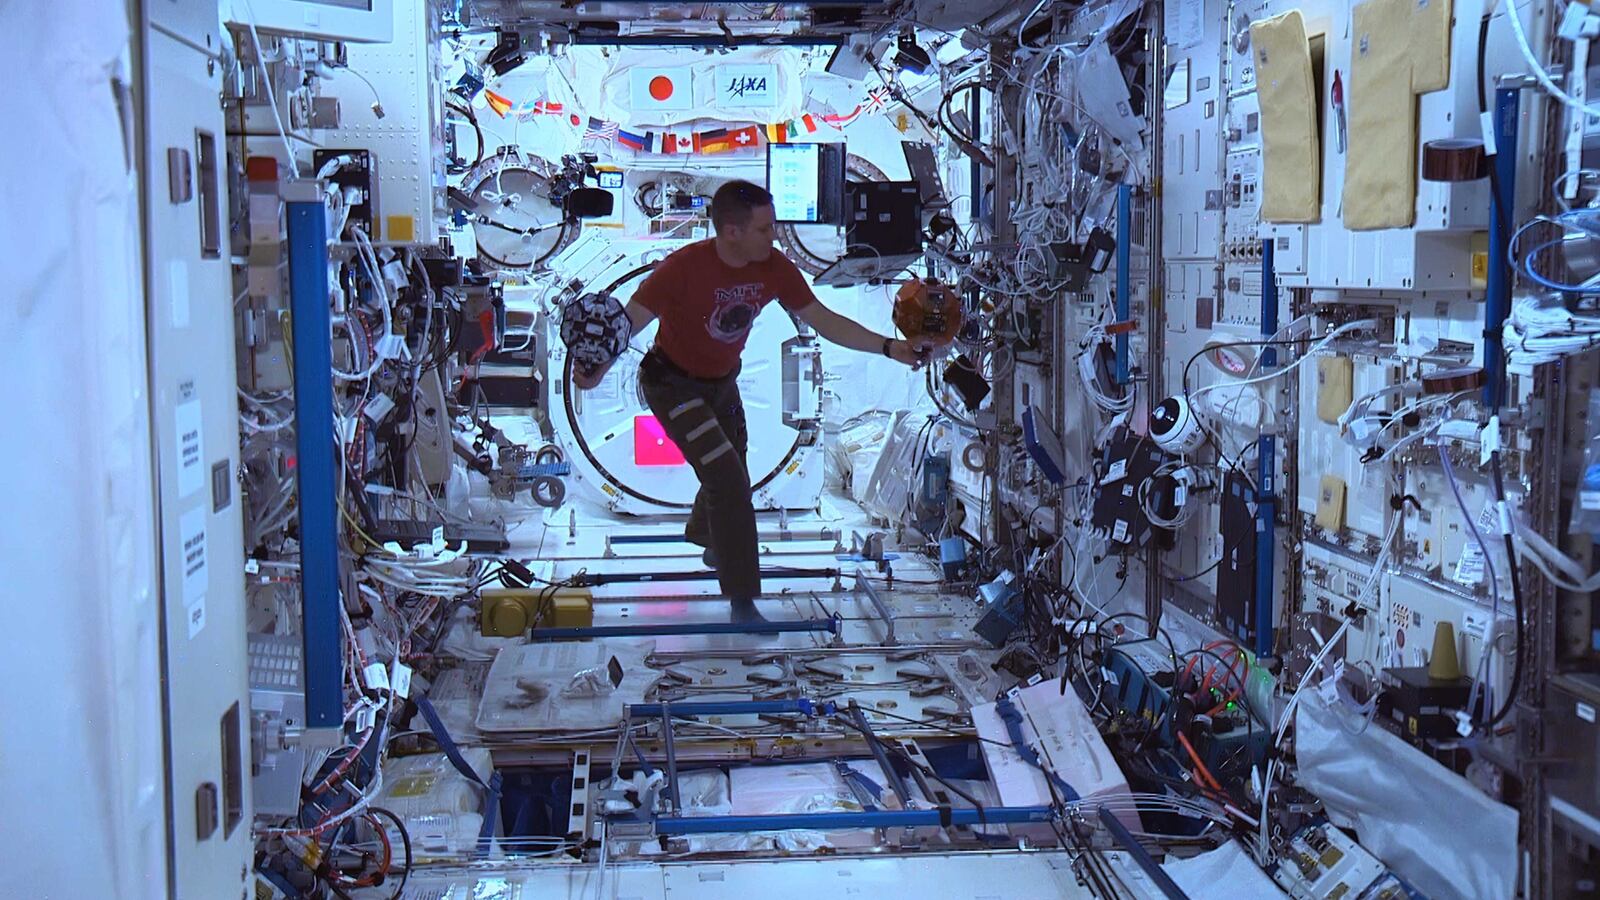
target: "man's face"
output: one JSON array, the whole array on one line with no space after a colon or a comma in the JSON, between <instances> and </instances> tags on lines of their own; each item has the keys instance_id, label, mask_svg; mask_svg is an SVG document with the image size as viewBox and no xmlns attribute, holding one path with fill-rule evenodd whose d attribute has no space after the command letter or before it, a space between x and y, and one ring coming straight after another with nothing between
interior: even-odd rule
<instances>
[{"instance_id":1,"label":"man's face","mask_svg":"<svg viewBox=\"0 0 1600 900\"><path fill-rule=\"evenodd\" d=\"M749 221L742 226L733 224L728 230L740 253L744 258L752 262L761 262L766 260L771 254L775 237L775 211L770 205L755 207L751 212Z\"/></svg>"}]
</instances>

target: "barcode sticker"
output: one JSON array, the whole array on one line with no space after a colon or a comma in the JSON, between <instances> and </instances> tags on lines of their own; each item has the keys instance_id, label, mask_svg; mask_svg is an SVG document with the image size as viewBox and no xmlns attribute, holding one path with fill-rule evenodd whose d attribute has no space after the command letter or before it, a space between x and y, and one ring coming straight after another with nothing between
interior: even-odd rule
<instances>
[{"instance_id":1,"label":"barcode sticker","mask_svg":"<svg viewBox=\"0 0 1600 900\"><path fill-rule=\"evenodd\" d=\"M1486 532L1494 530L1497 526L1496 506L1493 502L1486 504L1479 516L1477 524L1480 531Z\"/></svg>"},{"instance_id":2,"label":"barcode sticker","mask_svg":"<svg viewBox=\"0 0 1600 900\"><path fill-rule=\"evenodd\" d=\"M1463 614L1462 630L1465 634L1481 641L1487 641L1492 617L1489 613L1480 611L1468 611Z\"/></svg>"},{"instance_id":3,"label":"barcode sticker","mask_svg":"<svg viewBox=\"0 0 1600 900\"><path fill-rule=\"evenodd\" d=\"M1465 529L1468 540L1464 547L1453 577L1459 584L1474 585L1484 582L1487 566L1483 547L1471 536L1470 529ZM1491 534L1495 532L1497 525L1496 507L1491 501L1483 507L1477 519L1476 526L1480 536Z\"/></svg>"},{"instance_id":4,"label":"barcode sticker","mask_svg":"<svg viewBox=\"0 0 1600 900\"><path fill-rule=\"evenodd\" d=\"M368 665L364 671L365 680L369 688L376 691L388 691L390 686L386 669L381 662L375 662Z\"/></svg>"},{"instance_id":5,"label":"barcode sticker","mask_svg":"<svg viewBox=\"0 0 1600 900\"><path fill-rule=\"evenodd\" d=\"M1485 558L1483 552L1476 542L1469 542L1464 548L1453 577L1455 581L1468 585L1475 585L1480 583L1484 580L1485 568Z\"/></svg>"},{"instance_id":6,"label":"barcode sticker","mask_svg":"<svg viewBox=\"0 0 1600 900\"><path fill-rule=\"evenodd\" d=\"M395 695L401 698L405 698L409 696L412 674L412 669L397 660L393 665L393 673L391 677L391 682Z\"/></svg>"},{"instance_id":7,"label":"barcode sticker","mask_svg":"<svg viewBox=\"0 0 1600 900\"><path fill-rule=\"evenodd\" d=\"M1600 491L1579 491L1579 496L1580 508L1587 510L1600 510Z\"/></svg>"}]
</instances>

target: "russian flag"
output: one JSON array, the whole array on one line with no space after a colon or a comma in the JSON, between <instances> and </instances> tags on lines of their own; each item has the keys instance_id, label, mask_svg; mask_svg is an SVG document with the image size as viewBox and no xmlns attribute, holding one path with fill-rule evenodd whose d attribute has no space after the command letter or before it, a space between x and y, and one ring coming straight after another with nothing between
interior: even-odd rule
<instances>
[{"instance_id":1,"label":"russian flag","mask_svg":"<svg viewBox=\"0 0 1600 900\"><path fill-rule=\"evenodd\" d=\"M616 139L616 143L636 151L645 152L654 152L655 133L646 132L642 135L635 134L624 130L618 129Z\"/></svg>"}]
</instances>

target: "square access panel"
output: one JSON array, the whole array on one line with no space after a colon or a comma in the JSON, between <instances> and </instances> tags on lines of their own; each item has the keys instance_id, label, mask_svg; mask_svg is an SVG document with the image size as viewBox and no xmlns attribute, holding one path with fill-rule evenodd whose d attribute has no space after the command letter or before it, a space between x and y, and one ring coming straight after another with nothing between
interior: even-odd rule
<instances>
[{"instance_id":1,"label":"square access panel","mask_svg":"<svg viewBox=\"0 0 1600 900\"><path fill-rule=\"evenodd\" d=\"M634 425L634 463L640 466L673 466L686 464L686 460L681 451L668 435L656 417L649 415L635 416Z\"/></svg>"}]
</instances>

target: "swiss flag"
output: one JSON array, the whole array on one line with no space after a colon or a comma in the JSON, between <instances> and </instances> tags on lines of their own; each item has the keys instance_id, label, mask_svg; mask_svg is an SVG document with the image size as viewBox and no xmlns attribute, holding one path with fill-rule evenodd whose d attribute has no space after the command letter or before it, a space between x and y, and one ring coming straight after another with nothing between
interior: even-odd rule
<instances>
[{"instance_id":1,"label":"swiss flag","mask_svg":"<svg viewBox=\"0 0 1600 900\"><path fill-rule=\"evenodd\" d=\"M630 91L631 109L636 112L647 112L660 110L673 111L684 111L694 108L693 73L692 67L638 67L630 70Z\"/></svg>"}]
</instances>

